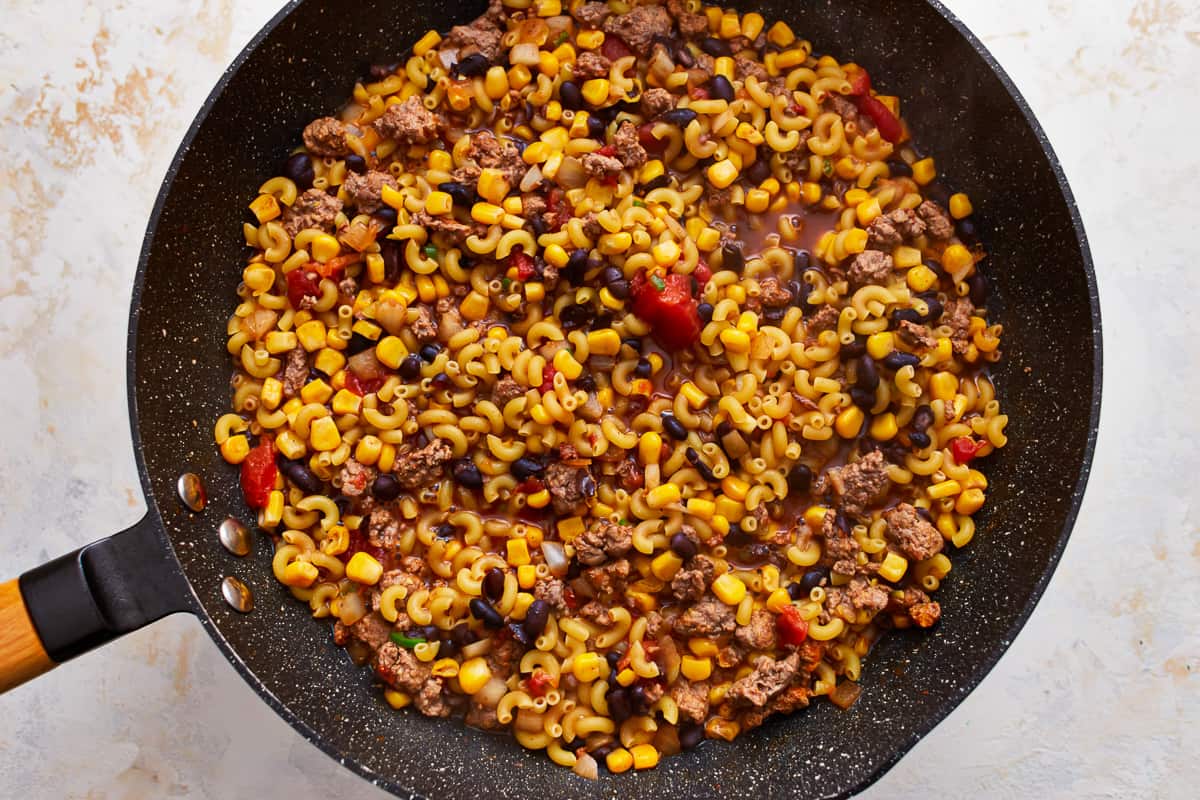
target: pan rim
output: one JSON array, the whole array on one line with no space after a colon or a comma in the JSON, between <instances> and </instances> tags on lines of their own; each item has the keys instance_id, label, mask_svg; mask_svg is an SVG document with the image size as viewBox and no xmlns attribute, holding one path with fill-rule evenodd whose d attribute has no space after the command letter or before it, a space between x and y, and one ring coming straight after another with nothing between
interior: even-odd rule
<instances>
[{"instance_id":1,"label":"pan rim","mask_svg":"<svg viewBox=\"0 0 1200 800\"><path fill-rule=\"evenodd\" d=\"M1100 301L1093 258L1078 205L1056 152L1032 109L1005 69L967 26L938 0L921 0L943 18L983 60L1015 104L1047 159L1070 216L1085 273L1092 326L1093 372L1087 435L1078 476L1072 491L1069 507L1046 568L1035 582L1029 597L996 647L941 706L869 774L847 789L825 796L830 800L841 800L860 793L879 780L973 692L1007 652L1028 621L1056 571L1075 526L1091 472L1099 429L1103 375L1103 348ZM165 173L145 230L132 289L126 348L126 384L132 444L147 510L167 551L178 561L171 538L166 533L150 480L141 439L137 403L137 329L148 264L163 210L183 161L209 115L243 65L273 33L305 0L289 0L249 41L225 69L190 124ZM188 610L197 617L208 635L246 683L294 730L332 759L374 785L398 797L420 797L413 791L371 770L354 757L341 752L291 710L251 670L213 622L189 580Z\"/></svg>"}]
</instances>

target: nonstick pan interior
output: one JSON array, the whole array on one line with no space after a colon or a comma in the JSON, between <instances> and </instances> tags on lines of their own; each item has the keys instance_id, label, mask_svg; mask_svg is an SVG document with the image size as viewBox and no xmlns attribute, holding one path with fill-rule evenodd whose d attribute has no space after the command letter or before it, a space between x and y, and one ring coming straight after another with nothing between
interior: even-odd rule
<instances>
[{"instance_id":1,"label":"nonstick pan interior","mask_svg":"<svg viewBox=\"0 0 1200 800\"><path fill-rule=\"evenodd\" d=\"M589 785L511 740L386 707L367 670L356 668L331 641L331 626L315 620L269 576L270 545L264 536L251 559L234 559L217 544L216 526L227 514L251 521L237 488L235 471L222 462L211 440L212 423L228 407L230 367L222 336L244 259L240 230L253 189L274 172L306 122L339 106L367 64L396 61L422 32L471 20L484 3L420 4L368 0L350 5L312 0L290 6L231 68L174 164L147 239L131 325L131 374L149 502L161 512L168 536L208 618L205 625L249 682L305 736L364 775L397 793L447 797L557 797L599 793L644 798L701 796L830 796L848 793L873 779L960 702L1007 647L1040 595L1063 547L1082 494L1098 417L1099 319L1090 259L1072 200L1039 128L974 40L939 7L916 0L736 4L788 22L818 49L866 65L880 90L902 96L906 117L952 187L971 194L990 254L985 266L998 296L1006 356L998 374L1011 444L987 465L991 499L972 545L954 556L954 571L939 594L945 617L933 632L892 635L877 647L864 670L862 699L847 713L822 702L794 717L772 721L731 744L712 743L637 775L609 776ZM203 476L211 496L208 510L193 516L174 500L174 479L187 468ZM249 616L235 613L220 599L219 580L232 573L254 588L256 608Z\"/></svg>"}]
</instances>

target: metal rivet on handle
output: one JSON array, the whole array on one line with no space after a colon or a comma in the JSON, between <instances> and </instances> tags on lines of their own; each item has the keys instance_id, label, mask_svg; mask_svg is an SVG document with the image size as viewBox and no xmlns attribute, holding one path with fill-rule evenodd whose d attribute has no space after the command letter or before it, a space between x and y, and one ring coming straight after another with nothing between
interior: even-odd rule
<instances>
[{"instance_id":1,"label":"metal rivet on handle","mask_svg":"<svg viewBox=\"0 0 1200 800\"><path fill-rule=\"evenodd\" d=\"M252 551L253 543L250 530L238 520L232 517L228 517L219 525L218 536L221 543L229 552L237 556L246 556Z\"/></svg>"},{"instance_id":2,"label":"metal rivet on handle","mask_svg":"<svg viewBox=\"0 0 1200 800\"><path fill-rule=\"evenodd\" d=\"M249 613L253 608L253 598L250 589L240 580L229 575L222 581L221 588L223 597L230 606L241 613Z\"/></svg>"},{"instance_id":3,"label":"metal rivet on handle","mask_svg":"<svg viewBox=\"0 0 1200 800\"><path fill-rule=\"evenodd\" d=\"M189 472L181 475L177 483L177 491L180 498L186 507L195 512L200 512L205 508L207 501L206 493L200 477L194 473Z\"/></svg>"}]
</instances>

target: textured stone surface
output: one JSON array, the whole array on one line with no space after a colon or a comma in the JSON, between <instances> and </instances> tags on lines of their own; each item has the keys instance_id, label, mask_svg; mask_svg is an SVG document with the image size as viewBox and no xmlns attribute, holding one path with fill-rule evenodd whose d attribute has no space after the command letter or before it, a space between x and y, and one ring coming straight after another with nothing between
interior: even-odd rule
<instances>
[{"instance_id":1,"label":"textured stone surface","mask_svg":"<svg viewBox=\"0 0 1200 800\"><path fill-rule=\"evenodd\" d=\"M1196 275L1186 250L1190 180L1200 174L1200 161L1187 143L1198 117L1187 101L1200 90L1200 13L1163 1L1000 3L960 0L949 5L982 37L1019 86L1044 124L1076 192L1095 255L1107 331L1104 420L1090 490L1071 543L1042 603L1008 654L976 692L865 796L883 798L936 790L951 796L1186 797L1200 776L1193 754L1200 746L1196 672L1200 664L1199 615L1184 599L1200 596L1200 528L1193 505L1199 425L1188 401L1200 391L1200 361L1194 354ZM143 229L162 175L188 123L228 61L278 6L262 2L151 3L90 3L79 10L6 3L0 51L0 216L9 231L9 263L0 274L0 424L5 577L136 520L143 508L128 437L122 370L128 295ZM179 617L142 631L0 699L0 796L105 798L287 796L383 796L300 738L248 689L191 618Z\"/></svg>"}]
</instances>

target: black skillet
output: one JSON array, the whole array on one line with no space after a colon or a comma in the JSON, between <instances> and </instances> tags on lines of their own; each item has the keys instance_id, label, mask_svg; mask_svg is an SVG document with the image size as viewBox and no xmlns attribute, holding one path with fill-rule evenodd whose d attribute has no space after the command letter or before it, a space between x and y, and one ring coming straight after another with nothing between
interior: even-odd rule
<instances>
[{"instance_id":1,"label":"black skillet","mask_svg":"<svg viewBox=\"0 0 1200 800\"><path fill-rule=\"evenodd\" d=\"M1006 75L970 32L937 3L920 0L856 0L740 3L771 19L782 18L823 51L867 66L880 90L903 96L905 115L936 158L948 184L971 195L990 256L986 263L996 295L987 305L1003 324L1005 359L996 374L1010 422L1010 445L987 464L990 500L973 544L954 556L954 571L939 594L945 617L933 632L894 635L877 646L864 672L862 699L846 713L825 702L728 743L708 743L651 771L585 782L507 738L465 729L460 723L395 712L382 703L369 675L330 643L330 627L317 622L270 577L270 543L262 536L251 558L237 560L218 545L216 527L228 515L249 520L232 470L223 464L212 442L212 424L228 407L230 366L222 338L243 259L240 231L248 191L272 174L306 122L339 106L365 65L396 61L424 30L470 21L484 9L479 0L441 5L363 0L352 5L311 0L291 3L260 32L224 75L190 129L165 179L146 234L133 294L128 345L129 394L134 444L149 510L137 526L31 571L0 591L0 687L6 687L172 612L193 612L248 683L303 736L361 775L400 796L516 798L622 794L642 798L763 796L844 797L874 781L966 697L1002 655L1028 617L1058 562L1080 504L1091 461L1100 407L1101 339L1097 289L1083 227L1062 170L1032 113ZM176 480L185 470L199 473L208 488L209 506L197 515L176 498ZM255 592L256 610L238 614L221 598L221 580L236 575Z\"/></svg>"}]
</instances>

